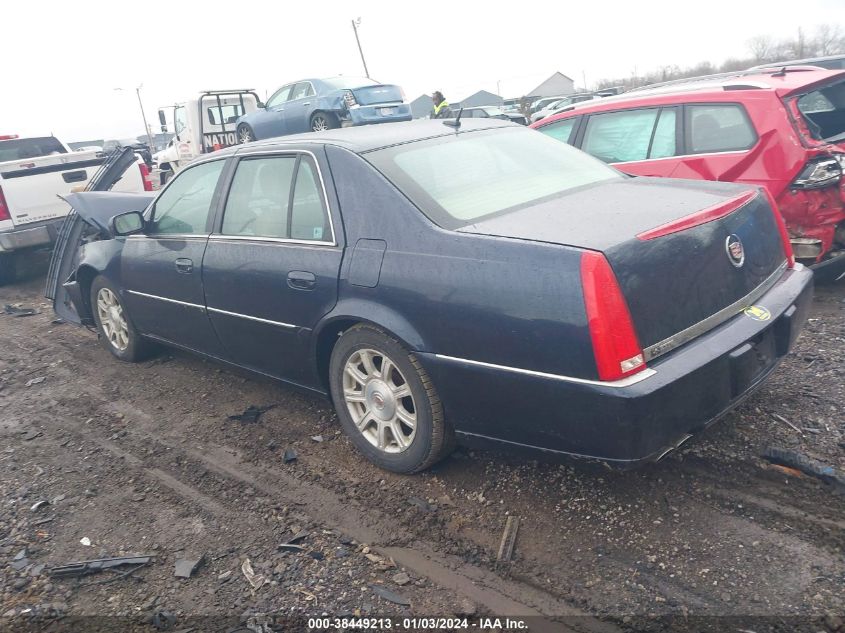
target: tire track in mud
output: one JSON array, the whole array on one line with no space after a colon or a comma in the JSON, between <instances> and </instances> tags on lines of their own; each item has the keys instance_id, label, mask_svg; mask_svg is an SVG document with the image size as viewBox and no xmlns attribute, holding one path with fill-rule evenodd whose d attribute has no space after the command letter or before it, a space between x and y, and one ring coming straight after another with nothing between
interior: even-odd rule
<instances>
[{"instance_id":1,"label":"tire track in mud","mask_svg":"<svg viewBox=\"0 0 845 633\"><path fill-rule=\"evenodd\" d=\"M118 414L136 424L121 439L146 447L146 457L140 449L133 450L97 436L97 428L65 418L64 427L92 442L218 518L224 518L238 510L224 507L203 491L203 480L188 483L149 463L155 460L155 446L165 449L169 460L177 459L185 466L209 471L240 487L250 487L279 502L292 505L315 520L370 546L372 550L442 587L453 591L483 606L491 612L526 617L542 617L550 619L531 623L536 631L570 631L582 633L615 633L620 630L613 624L596 619L558 597L525 583L505 579L487 570L466 562L456 556L439 553L433 545L419 540L412 534L392 523L378 511L359 509L342 500L333 492L274 468L254 466L241 459L237 450L218 445L204 445L200 448L181 446L183 438L175 431L163 432L150 414L125 401L107 399L96 389L85 385L83 393L107 414ZM552 620L562 616L579 616L573 625ZM69 400L64 406L74 406ZM412 543L412 548L401 544Z\"/></svg>"}]
</instances>

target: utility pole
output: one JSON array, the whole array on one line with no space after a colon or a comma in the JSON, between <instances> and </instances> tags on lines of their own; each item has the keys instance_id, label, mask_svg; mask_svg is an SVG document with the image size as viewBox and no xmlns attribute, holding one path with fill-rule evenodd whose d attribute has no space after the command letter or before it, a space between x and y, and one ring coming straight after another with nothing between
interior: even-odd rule
<instances>
[{"instance_id":1,"label":"utility pole","mask_svg":"<svg viewBox=\"0 0 845 633\"><path fill-rule=\"evenodd\" d=\"M353 31L354 31L357 44L365 72L366 77L370 79L370 77L366 63L358 34L357 28L360 24L361 19L360 17L355 20L352 20Z\"/></svg>"},{"instance_id":2,"label":"utility pole","mask_svg":"<svg viewBox=\"0 0 845 633\"><path fill-rule=\"evenodd\" d=\"M155 152L155 145L151 134L150 127L148 126L141 98L140 91L143 86L143 83L136 88L136 93L138 98L139 106L140 107L145 130L148 140L151 154Z\"/></svg>"}]
</instances>

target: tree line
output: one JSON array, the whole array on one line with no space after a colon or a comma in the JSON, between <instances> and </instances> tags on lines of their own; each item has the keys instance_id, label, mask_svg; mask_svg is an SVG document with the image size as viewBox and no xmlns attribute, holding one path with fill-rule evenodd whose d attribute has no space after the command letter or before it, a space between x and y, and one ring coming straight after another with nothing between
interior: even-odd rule
<instances>
[{"instance_id":1,"label":"tree line","mask_svg":"<svg viewBox=\"0 0 845 633\"><path fill-rule=\"evenodd\" d=\"M746 45L748 56L741 58L728 58L720 64L704 61L692 66L682 68L673 64L663 66L644 74L638 74L636 68L629 77L601 79L597 84L597 90L620 86L627 90L645 85L678 79L741 70L760 64L806 58L845 54L845 33L840 25L824 24L814 27L811 31L799 26L794 36L783 39L776 39L769 35L758 35L747 40Z\"/></svg>"}]
</instances>

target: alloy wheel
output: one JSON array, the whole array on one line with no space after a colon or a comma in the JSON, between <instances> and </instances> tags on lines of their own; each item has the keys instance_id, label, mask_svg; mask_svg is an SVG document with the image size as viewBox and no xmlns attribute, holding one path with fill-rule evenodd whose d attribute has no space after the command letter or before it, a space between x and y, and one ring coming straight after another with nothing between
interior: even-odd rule
<instances>
[{"instance_id":1,"label":"alloy wheel","mask_svg":"<svg viewBox=\"0 0 845 633\"><path fill-rule=\"evenodd\" d=\"M252 142L254 140L251 131L248 127L242 127L239 131L239 140L241 144Z\"/></svg>"},{"instance_id":2,"label":"alloy wheel","mask_svg":"<svg viewBox=\"0 0 845 633\"><path fill-rule=\"evenodd\" d=\"M318 116L313 119L312 124L312 131L324 131L330 129L327 121L323 116Z\"/></svg>"},{"instance_id":3,"label":"alloy wheel","mask_svg":"<svg viewBox=\"0 0 845 633\"><path fill-rule=\"evenodd\" d=\"M129 344L128 324L124 315L122 306L114 293L109 288L101 288L97 294L97 309L99 320L103 333L114 348L120 351L126 350Z\"/></svg>"},{"instance_id":4,"label":"alloy wheel","mask_svg":"<svg viewBox=\"0 0 845 633\"><path fill-rule=\"evenodd\" d=\"M354 351L345 364L343 378L343 393L347 408L358 430L374 447L386 453L402 453L410 447L415 437L417 425L416 408L410 386L394 362L382 352L372 349L361 349Z\"/></svg>"}]
</instances>

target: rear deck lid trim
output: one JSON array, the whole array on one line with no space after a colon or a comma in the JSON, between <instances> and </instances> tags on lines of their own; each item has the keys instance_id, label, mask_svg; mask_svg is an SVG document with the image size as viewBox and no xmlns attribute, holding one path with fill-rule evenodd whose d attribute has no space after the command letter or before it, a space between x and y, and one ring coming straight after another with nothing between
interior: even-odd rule
<instances>
[{"instance_id":1,"label":"rear deck lid trim","mask_svg":"<svg viewBox=\"0 0 845 633\"><path fill-rule=\"evenodd\" d=\"M706 208L689 215L640 233L636 236L639 240L646 241L687 230L694 227L720 219L734 212L752 200L758 195L758 191L749 191Z\"/></svg>"}]
</instances>

